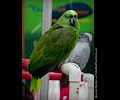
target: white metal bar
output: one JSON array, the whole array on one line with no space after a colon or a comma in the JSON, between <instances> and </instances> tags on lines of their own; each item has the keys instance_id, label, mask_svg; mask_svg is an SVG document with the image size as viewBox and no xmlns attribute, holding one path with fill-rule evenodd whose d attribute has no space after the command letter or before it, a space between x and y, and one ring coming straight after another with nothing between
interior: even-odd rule
<instances>
[{"instance_id":1,"label":"white metal bar","mask_svg":"<svg viewBox=\"0 0 120 100\"><path fill-rule=\"evenodd\" d=\"M86 82L88 82L88 100L94 100L94 76L95 75L91 74L85 73L87 74L84 73L83 77L83 81Z\"/></svg>"},{"instance_id":2,"label":"white metal bar","mask_svg":"<svg viewBox=\"0 0 120 100\"><path fill-rule=\"evenodd\" d=\"M43 0L43 14L42 27L42 34L44 34L48 29L49 31L50 26L51 28L52 15L52 0Z\"/></svg>"},{"instance_id":3,"label":"white metal bar","mask_svg":"<svg viewBox=\"0 0 120 100\"><path fill-rule=\"evenodd\" d=\"M89 87L88 90L88 100L94 100L94 87ZM89 83L88 82L88 84L89 84Z\"/></svg>"},{"instance_id":4,"label":"white metal bar","mask_svg":"<svg viewBox=\"0 0 120 100\"><path fill-rule=\"evenodd\" d=\"M42 35L51 27L52 13L52 0L43 0L43 13L42 28ZM42 78L40 90L40 100L48 100L48 96L49 84L49 73L44 76Z\"/></svg>"},{"instance_id":5,"label":"white metal bar","mask_svg":"<svg viewBox=\"0 0 120 100\"><path fill-rule=\"evenodd\" d=\"M79 90L79 100L88 100L88 82L84 82L82 80L79 86L80 87Z\"/></svg>"},{"instance_id":6,"label":"white metal bar","mask_svg":"<svg viewBox=\"0 0 120 100\"><path fill-rule=\"evenodd\" d=\"M79 100L79 82L74 82L70 81L70 85L69 94L69 100Z\"/></svg>"}]
</instances>

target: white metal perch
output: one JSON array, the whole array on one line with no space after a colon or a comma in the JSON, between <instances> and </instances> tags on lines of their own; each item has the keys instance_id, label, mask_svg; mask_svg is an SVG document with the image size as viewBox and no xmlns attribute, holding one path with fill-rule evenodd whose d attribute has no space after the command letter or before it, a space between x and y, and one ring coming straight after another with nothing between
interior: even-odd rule
<instances>
[{"instance_id":1,"label":"white metal perch","mask_svg":"<svg viewBox=\"0 0 120 100\"><path fill-rule=\"evenodd\" d=\"M81 72L80 68L77 64L73 63L66 63L61 66L61 71L67 75L69 75L70 86L69 93L69 100L79 100L79 85L81 81Z\"/></svg>"}]
</instances>

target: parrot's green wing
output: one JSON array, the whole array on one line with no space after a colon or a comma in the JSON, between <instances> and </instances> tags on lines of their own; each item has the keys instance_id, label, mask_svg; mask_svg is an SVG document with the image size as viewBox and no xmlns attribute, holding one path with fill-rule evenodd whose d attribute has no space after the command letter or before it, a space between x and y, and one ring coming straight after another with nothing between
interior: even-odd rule
<instances>
[{"instance_id":1,"label":"parrot's green wing","mask_svg":"<svg viewBox=\"0 0 120 100\"><path fill-rule=\"evenodd\" d=\"M77 29L68 27L67 28L63 28L59 27L61 28L56 28L53 30L51 29L45 33L44 34L39 40L30 57L29 66L28 64L28 69L31 74L37 78L38 77L40 78L47 73L56 67L59 63L63 61L69 56L77 41L79 36L79 31L78 33Z\"/></svg>"}]
</instances>

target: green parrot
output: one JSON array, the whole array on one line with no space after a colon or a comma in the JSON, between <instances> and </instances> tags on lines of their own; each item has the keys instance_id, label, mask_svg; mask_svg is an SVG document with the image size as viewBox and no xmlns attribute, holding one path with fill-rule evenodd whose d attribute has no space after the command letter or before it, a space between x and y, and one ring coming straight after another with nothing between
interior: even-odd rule
<instances>
[{"instance_id":1,"label":"green parrot","mask_svg":"<svg viewBox=\"0 0 120 100\"><path fill-rule=\"evenodd\" d=\"M68 58L76 44L78 40L80 32L80 26L78 18L78 14L73 10L69 10L63 13L63 14L57 21L49 30L44 33L38 41L31 54L29 60L28 66L28 70L32 75L32 77L30 85L30 91L34 90L34 88L37 94L38 92L40 87L41 81L41 77L48 73L48 72L52 70L57 66Z\"/></svg>"}]
</instances>

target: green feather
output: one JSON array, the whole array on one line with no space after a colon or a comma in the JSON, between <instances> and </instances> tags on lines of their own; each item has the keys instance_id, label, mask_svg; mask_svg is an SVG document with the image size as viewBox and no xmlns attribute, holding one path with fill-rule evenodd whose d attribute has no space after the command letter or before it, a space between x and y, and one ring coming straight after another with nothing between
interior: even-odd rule
<instances>
[{"instance_id":1,"label":"green feather","mask_svg":"<svg viewBox=\"0 0 120 100\"><path fill-rule=\"evenodd\" d=\"M30 91L34 90L35 88L36 83L37 79L36 78L32 76L31 82L30 85Z\"/></svg>"},{"instance_id":2,"label":"green feather","mask_svg":"<svg viewBox=\"0 0 120 100\"><path fill-rule=\"evenodd\" d=\"M38 78L36 84L36 88L35 86L36 93L38 93L40 88L41 82L41 78Z\"/></svg>"},{"instance_id":3,"label":"green feather","mask_svg":"<svg viewBox=\"0 0 120 100\"><path fill-rule=\"evenodd\" d=\"M40 78L36 79L35 77L32 77L30 85L30 91L33 91L35 88L36 93L38 93L40 88L41 80Z\"/></svg>"}]
</instances>

